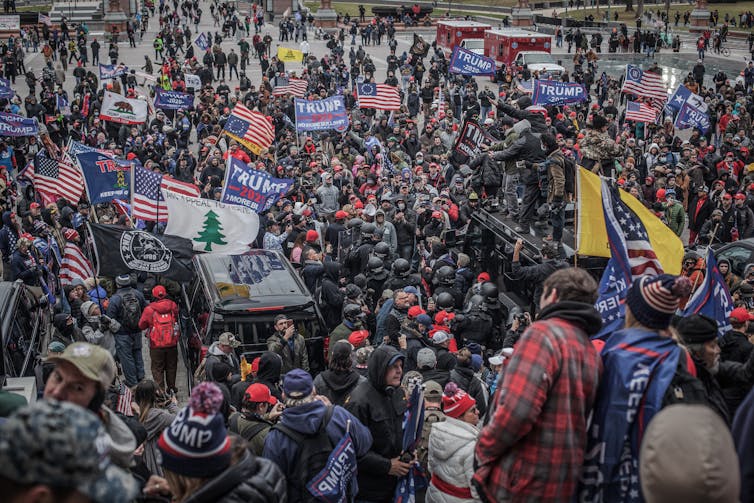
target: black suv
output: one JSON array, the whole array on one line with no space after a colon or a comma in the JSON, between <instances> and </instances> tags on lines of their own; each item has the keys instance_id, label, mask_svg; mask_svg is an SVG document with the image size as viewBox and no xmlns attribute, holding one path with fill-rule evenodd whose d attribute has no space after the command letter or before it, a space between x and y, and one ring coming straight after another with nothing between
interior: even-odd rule
<instances>
[{"instance_id":1,"label":"black suv","mask_svg":"<svg viewBox=\"0 0 754 503\"><path fill-rule=\"evenodd\" d=\"M2 358L0 358L0 376L17 377L29 376L33 375L33 368L36 362L36 358L46 350L46 345L50 337L52 328L49 304L46 297L39 290L26 286L21 280L14 282L0 282L0 334L2 338Z\"/></svg>"},{"instance_id":2,"label":"black suv","mask_svg":"<svg viewBox=\"0 0 754 503\"><path fill-rule=\"evenodd\" d=\"M186 303L189 307L188 318L183 320L189 327L188 333L197 335L203 347L207 347L226 331L235 334L243 342L239 349L249 362L267 349L266 339L274 333L273 320L276 315L284 313L296 323L299 333L306 338L311 373L315 374L325 369L324 352L324 340L328 333L319 308L299 276L284 256L277 252L265 250L252 250L240 255L206 254L194 256L193 262L196 272L195 280L185 289ZM189 386L193 385L193 373L202 356L194 335L194 344L190 344L188 338L182 338L181 346L188 369Z\"/></svg>"}]
</instances>

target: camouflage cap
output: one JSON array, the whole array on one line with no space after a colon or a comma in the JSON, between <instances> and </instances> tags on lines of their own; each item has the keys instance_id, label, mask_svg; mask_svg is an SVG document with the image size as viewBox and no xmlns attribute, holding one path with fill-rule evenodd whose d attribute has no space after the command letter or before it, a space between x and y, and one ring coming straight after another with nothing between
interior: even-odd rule
<instances>
[{"instance_id":1,"label":"camouflage cap","mask_svg":"<svg viewBox=\"0 0 754 503\"><path fill-rule=\"evenodd\" d=\"M127 472L111 463L109 453L111 441L98 417L91 412L74 404L52 400L43 400L23 408L18 411L0 426L0 475L21 484L39 484L54 487L76 489L97 503L128 503L139 493L137 483Z\"/></svg>"},{"instance_id":2,"label":"camouflage cap","mask_svg":"<svg viewBox=\"0 0 754 503\"><path fill-rule=\"evenodd\" d=\"M48 357L47 361L53 363L58 363L62 361L66 361L73 365L87 378L97 382L105 389L111 384L116 375L117 369L112 355L106 350L99 346L84 342L76 342L66 347L62 354Z\"/></svg>"}]
</instances>

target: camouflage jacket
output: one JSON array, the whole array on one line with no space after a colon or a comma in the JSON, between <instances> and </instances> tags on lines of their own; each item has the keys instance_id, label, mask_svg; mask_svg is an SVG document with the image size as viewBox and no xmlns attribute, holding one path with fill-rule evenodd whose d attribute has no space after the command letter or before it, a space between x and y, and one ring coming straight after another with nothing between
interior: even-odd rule
<instances>
[{"instance_id":1,"label":"camouflage jacket","mask_svg":"<svg viewBox=\"0 0 754 503\"><path fill-rule=\"evenodd\" d=\"M587 130L583 139L579 141L581 152L583 158L597 161L613 159L623 154L624 148L611 139L608 134L590 129Z\"/></svg>"}]
</instances>

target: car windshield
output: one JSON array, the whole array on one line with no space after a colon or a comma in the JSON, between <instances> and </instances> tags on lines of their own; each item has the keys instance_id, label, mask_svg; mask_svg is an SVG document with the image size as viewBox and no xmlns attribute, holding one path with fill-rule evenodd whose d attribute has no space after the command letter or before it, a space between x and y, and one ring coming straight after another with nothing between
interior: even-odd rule
<instances>
[{"instance_id":1,"label":"car windshield","mask_svg":"<svg viewBox=\"0 0 754 503\"><path fill-rule=\"evenodd\" d=\"M551 55L547 53L535 53L533 54L526 54L524 57L527 64L552 64L554 63L553 59Z\"/></svg>"},{"instance_id":2,"label":"car windshield","mask_svg":"<svg viewBox=\"0 0 754 503\"><path fill-rule=\"evenodd\" d=\"M483 49L484 47L484 41L482 40L476 40L468 39L464 41L465 48L470 50L479 49Z\"/></svg>"}]
</instances>

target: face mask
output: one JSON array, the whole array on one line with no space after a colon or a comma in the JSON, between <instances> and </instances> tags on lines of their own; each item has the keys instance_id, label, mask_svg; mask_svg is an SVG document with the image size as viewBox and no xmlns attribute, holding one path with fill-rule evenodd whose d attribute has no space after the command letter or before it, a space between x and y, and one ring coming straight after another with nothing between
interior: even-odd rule
<instances>
[{"instance_id":1,"label":"face mask","mask_svg":"<svg viewBox=\"0 0 754 503\"><path fill-rule=\"evenodd\" d=\"M397 204L398 210L399 208L402 212L406 207L404 203L399 203Z\"/></svg>"}]
</instances>

